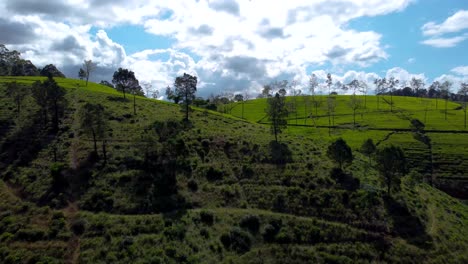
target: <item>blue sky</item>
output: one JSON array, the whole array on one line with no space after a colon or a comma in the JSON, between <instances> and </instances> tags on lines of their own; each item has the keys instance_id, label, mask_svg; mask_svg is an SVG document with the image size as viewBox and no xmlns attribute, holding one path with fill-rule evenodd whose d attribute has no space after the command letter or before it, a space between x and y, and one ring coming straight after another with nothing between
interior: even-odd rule
<instances>
[{"instance_id":1,"label":"blue sky","mask_svg":"<svg viewBox=\"0 0 468 264\"><path fill-rule=\"evenodd\" d=\"M5 0L0 3L0 41L9 48L21 51L23 56L39 66L54 63L69 77L75 78L83 60L90 59L97 63L98 69L90 78L95 81L110 80L113 72L120 66L134 71L141 82L151 84L153 90L161 90L173 83L175 77L185 72L199 76L199 95L206 96L212 93L241 92L258 93L263 85L274 80L295 80L306 94L309 75L316 74L322 81L329 71L335 81L348 82L355 78L370 82L376 78L395 76L403 83L414 77L423 79L428 84L435 80L449 80L454 83L452 90L457 91L459 83L468 80L468 1L456 0L298 0L294 1L266 0L212 0L160 1L143 0L133 1L106 1L86 0L81 3L70 0L52 0L42 3L36 3L29 0Z\"/></svg>"}]
</instances>

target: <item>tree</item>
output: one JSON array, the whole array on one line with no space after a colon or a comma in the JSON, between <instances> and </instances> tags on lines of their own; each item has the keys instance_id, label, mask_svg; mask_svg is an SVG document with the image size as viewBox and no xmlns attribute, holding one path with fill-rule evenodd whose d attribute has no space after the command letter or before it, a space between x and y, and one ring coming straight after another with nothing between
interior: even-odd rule
<instances>
[{"instance_id":1,"label":"tree","mask_svg":"<svg viewBox=\"0 0 468 264\"><path fill-rule=\"evenodd\" d=\"M374 83L376 87L375 89L375 93L377 101L377 109L379 109L379 96L380 94L385 92L386 88L387 82L386 78L380 79L378 78L374 80Z\"/></svg>"},{"instance_id":2,"label":"tree","mask_svg":"<svg viewBox=\"0 0 468 264\"><path fill-rule=\"evenodd\" d=\"M390 195L391 188L393 184L399 182L399 177L407 172L407 168L406 159L404 153L400 147L396 147L392 145L381 150L378 150L376 158L377 162L377 168L386 183L387 187L387 194Z\"/></svg>"},{"instance_id":3,"label":"tree","mask_svg":"<svg viewBox=\"0 0 468 264\"><path fill-rule=\"evenodd\" d=\"M276 93L274 97L268 98L267 103L267 107L266 111L269 121L271 121L271 133L275 135L275 140L278 144L278 134L282 132L282 128L283 129L287 127L287 121L286 119L288 115L288 110L287 110L285 97L280 95L279 93Z\"/></svg>"},{"instance_id":4,"label":"tree","mask_svg":"<svg viewBox=\"0 0 468 264\"><path fill-rule=\"evenodd\" d=\"M389 90L391 100L390 101L391 112L393 112L393 104L394 106L393 98L393 94L399 82L399 80L398 80L393 77L387 80L389 81L387 82L388 86L388 92Z\"/></svg>"},{"instance_id":5,"label":"tree","mask_svg":"<svg viewBox=\"0 0 468 264\"><path fill-rule=\"evenodd\" d=\"M359 84L359 90L364 96L364 107L366 110L367 106L367 100L368 86L366 82L364 81L360 81Z\"/></svg>"},{"instance_id":6,"label":"tree","mask_svg":"<svg viewBox=\"0 0 468 264\"><path fill-rule=\"evenodd\" d=\"M415 95L418 97L421 95L420 90L424 88L424 84L425 85L423 80L418 78L413 77L410 82L410 85L413 90ZM421 97L422 99L422 96Z\"/></svg>"},{"instance_id":7,"label":"tree","mask_svg":"<svg viewBox=\"0 0 468 264\"><path fill-rule=\"evenodd\" d=\"M342 138L339 138L330 145L329 146L327 150L327 156L331 159L338 163L340 169L343 169L343 165L347 163L351 163L353 159L353 157L351 149L347 144Z\"/></svg>"},{"instance_id":8,"label":"tree","mask_svg":"<svg viewBox=\"0 0 468 264\"><path fill-rule=\"evenodd\" d=\"M242 111L241 118L244 118L244 96L241 94L236 94L234 97L234 101L239 102L237 103L241 102L242 106Z\"/></svg>"},{"instance_id":9,"label":"tree","mask_svg":"<svg viewBox=\"0 0 468 264\"><path fill-rule=\"evenodd\" d=\"M138 80L136 78L135 81L130 87L130 92L132 93L133 97L133 103L134 115L136 115L136 96L144 96L144 93L142 88L139 84Z\"/></svg>"},{"instance_id":10,"label":"tree","mask_svg":"<svg viewBox=\"0 0 468 264\"><path fill-rule=\"evenodd\" d=\"M367 155L369 159L369 163L371 163L371 155L375 153L376 152L376 148L375 144L374 144L372 139L366 139L368 140L364 141L361 147L361 152L366 155Z\"/></svg>"},{"instance_id":11,"label":"tree","mask_svg":"<svg viewBox=\"0 0 468 264\"><path fill-rule=\"evenodd\" d=\"M32 88L32 96L37 104L40 108L43 124L45 126L47 125L48 119L48 113L47 108L48 104L47 91L43 85L40 81L37 81L33 83Z\"/></svg>"},{"instance_id":12,"label":"tree","mask_svg":"<svg viewBox=\"0 0 468 264\"><path fill-rule=\"evenodd\" d=\"M59 117L59 112L63 106L65 99L64 95L65 97L66 92L64 88L59 86L50 74L48 78L48 79L44 81L43 86L45 87L47 95L47 99L49 103L49 107L51 107L54 114L52 121L53 119L53 129L56 133L58 131Z\"/></svg>"},{"instance_id":13,"label":"tree","mask_svg":"<svg viewBox=\"0 0 468 264\"><path fill-rule=\"evenodd\" d=\"M440 89L442 98L446 99L445 100L445 120L447 120L448 102L450 91L450 87L451 89L452 84L450 81L446 81L441 84Z\"/></svg>"},{"instance_id":14,"label":"tree","mask_svg":"<svg viewBox=\"0 0 468 264\"><path fill-rule=\"evenodd\" d=\"M259 96L259 98L268 98L272 97L272 93L271 95L272 90L272 86L270 85L264 85L262 91L262 92Z\"/></svg>"},{"instance_id":15,"label":"tree","mask_svg":"<svg viewBox=\"0 0 468 264\"><path fill-rule=\"evenodd\" d=\"M47 77L51 75L53 77L58 77L65 78L65 76L62 72L57 69L55 65L52 64L48 64L50 65L46 65L40 72L41 77L42 76L46 76Z\"/></svg>"},{"instance_id":16,"label":"tree","mask_svg":"<svg viewBox=\"0 0 468 264\"><path fill-rule=\"evenodd\" d=\"M196 76L192 76L188 74L184 73L183 76L176 77L174 84L175 90L175 94L184 100L183 101L183 102L185 106L185 120L188 121L189 119L189 106L194 98L195 98L195 94L197 90L197 84L198 80Z\"/></svg>"},{"instance_id":17,"label":"tree","mask_svg":"<svg viewBox=\"0 0 468 264\"><path fill-rule=\"evenodd\" d=\"M349 107L352 109L353 113L353 127L357 126L356 125L356 121L355 117L356 115L356 111L362 108L362 100L356 97L357 96L352 96L349 103Z\"/></svg>"},{"instance_id":18,"label":"tree","mask_svg":"<svg viewBox=\"0 0 468 264\"><path fill-rule=\"evenodd\" d=\"M464 112L464 127L466 130L467 124L467 103L468 87L468 83L461 83L459 91L458 90L459 95L463 96L463 105L462 105Z\"/></svg>"},{"instance_id":19,"label":"tree","mask_svg":"<svg viewBox=\"0 0 468 264\"><path fill-rule=\"evenodd\" d=\"M315 96L316 94L316 90L318 86L319 85L317 76L314 74L312 74L309 79L309 90L312 95L312 99L315 110L315 116L319 115L318 114L318 107L319 103L317 101Z\"/></svg>"},{"instance_id":20,"label":"tree","mask_svg":"<svg viewBox=\"0 0 468 264\"><path fill-rule=\"evenodd\" d=\"M436 81L432 83L429 88L429 93L427 94L431 97L435 97L436 99L436 109L438 109L438 98L440 94L441 90L441 85L439 81Z\"/></svg>"},{"instance_id":21,"label":"tree","mask_svg":"<svg viewBox=\"0 0 468 264\"><path fill-rule=\"evenodd\" d=\"M86 83L86 88L88 85L88 81L90 77L91 73L93 73L96 69L97 65L91 60L84 60L83 67L85 73Z\"/></svg>"},{"instance_id":22,"label":"tree","mask_svg":"<svg viewBox=\"0 0 468 264\"><path fill-rule=\"evenodd\" d=\"M24 99L29 93L30 90L26 87L22 85L18 85L16 81L8 83L6 91L6 94L15 102L18 116L20 115L21 105Z\"/></svg>"},{"instance_id":23,"label":"tree","mask_svg":"<svg viewBox=\"0 0 468 264\"><path fill-rule=\"evenodd\" d=\"M80 68L78 74L79 79L82 80L86 78L86 72L82 69L84 68Z\"/></svg>"},{"instance_id":24,"label":"tree","mask_svg":"<svg viewBox=\"0 0 468 264\"><path fill-rule=\"evenodd\" d=\"M139 88L139 84L138 81L135 76L134 72L127 69L125 69L119 68L118 70L114 72L112 82L115 86L115 87L118 91L122 91L123 93L124 98L126 98L126 92L133 89L138 86Z\"/></svg>"},{"instance_id":25,"label":"tree","mask_svg":"<svg viewBox=\"0 0 468 264\"><path fill-rule=\"evenodd\" d=\"M81 129L88 135L92 136L94 145L94 151L96 155L98 155L97 144L97 140L102 140L102 146L104 159L106 160L105 133L108 128L107 118L105 116L105 108L100 104L87 103L82 106L79 112L79 121Z\"/></svg>"},{"instance_id":26,"label":"tree","mask_svg":"<svg viewBox=\"0 0 468 264\"><path fill-rule=\"evenodd\" d=\"M329 90L328 95L331 95L331 87L333 83L331 74L329 72L327 75L326 85L327 84L328 90L328 92Z\"/></svg>"},{"instance_id":27,"label":"tree","mask_svg":"<svg viewBox=\"0 0 468 264\"><path fill-rule=\"evenodd\" d=\"M43 118L44 125L47 125L48 118L48 114L52 112L53 114L52 118L53 124L53 128L54 132L58 131L59 116L62 108L65 101L65 96L66 92L64 88L59 86L50 74L48 77L48 79L43 82L37 81L33 84L32 95L38 105L40 106Z\"/></svg>"}]
</instances>

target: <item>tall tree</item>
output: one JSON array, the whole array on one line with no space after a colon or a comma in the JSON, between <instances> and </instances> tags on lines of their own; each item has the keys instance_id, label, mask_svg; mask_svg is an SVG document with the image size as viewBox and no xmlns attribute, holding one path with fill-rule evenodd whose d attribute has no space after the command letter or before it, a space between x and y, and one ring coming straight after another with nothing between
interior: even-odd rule
<instances>
[{"instance_id":1,"label":"tall tree","mask_svg":"<svg viewBox=\"0 0 468 264\"><path fill-rule=\"evenodd\" d=\"M351 96L350 101L348 104L351 109L353 112L353 127L356 127L356 114L357 110L361 109L362 107L362 100L355 96Z\"/></svg>"},{"instance_id":2,"label":"tall tree","mask_svg":"<svg viewBox=\"0 0 468 264\"><path fill-rule=\"evenodd\" d=\"M393 112L393 108L394 104L393 99L393 94L398 85L399 81L399 80L393 77L390 77L387 82L388 86L387 87L390 94L390 102L391 112Z\"/></svg>"},{"instance_id":3,"label":"tall tree","mask_svg":"<svg viewBox=\"0 0 468 264\"><path fill-rule=\"evenodd\" d=\"M96 155L98 155L97 144L97 140L102 140L103 157L106 159L105 143L106 144L105 134L108 129L108 125L104 107L100 104L87 103L82 106L79 112L79 121L81 129L87 134L91 136L93 140L94 146L94 151Z\"/></svg>"},{"instance_id":4,"label":"tall tree","mask_svg":"<svg viewBox=\"0 0 468 264\"><path fill-rule=\"evenodd\" d=\"M175 94L184 100L183 101L183 102L185 106L185 120L188 121L189 119L189 112L190 108L189 107L191 103L195 97L195 94L197 90L197 84L198 80L196 76L192 76L188 74L184 73L183 76L176 77L174 84L175 90Z\"/></svg>"},{"instance_id":5,"label":"tall tree","mask_svg":"<svg viewBox=\"0 0 468 264\"><path fill-rule=\"evenodd\" d=\"M376 152L376 148L375 144L374 144L372 139L366 139L368 140L364 141L360 149L363 154L367 155L369 159L369 163L371 163L371 155L375 153Z\"/></svg>"},{"instance_id":6,"label":"tall tree","mask_svg":"<svg viewBox=\"0 0 468 264\"><path fill-rule=\"evenodd\" d=\"M468 83L461 83L460 88L458 92L463 98L462 97L463 103L463 105L462 105L464 112L464 127L466 130L467 124L467 103L468 87Z\"/></svg>"},{"instance_id":7,"label":"tall tree","mask_svg":"<svg viewBox=\"0 0 468 264\"><path fill-rule=\"evenodd\" d=\"M136 86L140 86L135 76L134 72L127 69L119 68L118 70L114 72L112 82L115 86L115 87L118 91L122 91L123 93L124 98L126 98L126 92L127 92L132 89Z\"/></svg>"},{"instance_id":8,"label":"tall tree","mask_svg":"<svg viewBox=\"0 0 468 264\"><path fill-rule=\"evenodd\" d=\"M43 124L45 126L47 125L48 121L48 104L47 91L44 86L40 81L37 81L33 83L32 88L32 96L37 104L40 108Z\"/></svg>"},{"instance_id":9,"label":"tall tree","mask_svg":"<svg viewBox=\"0 0 468 264\"><path fill-rule=\"evenodd\" d=\"M310 78L309 79L309 90L312 96L312 99L315 110L315 116L318 115L318 109L317 111L318 105L318 103L315 96L316 94L316 90L318 86L319 85L317 76L315 74L311 74Z\"/></svg>"},{"instance_id":10,"label":"tall tree","mask_svg":"<svg viewBox=\"0 0 468 264\"><path fill-rule=\"evenodd\" d=\"M95 71L97 67L96 63L95 63L91 60L84 60L83 67L85 73L86 81L86 87L88 86L88 82L91 74Z\"/></svg>"},{"instance_id":11,"label":"tall tree","mask_svg":"<svg viewBox=\"0 0 468 264\"><path fill-rule=\"evenodd\" d=\"M399 182L399 177L407 172L407 168L406 159L404 153L400 147L396 147L392 145L381 150L378 150L376 158L377 162L377 168L381 175L384 179L386 183L387 187L387 194L390 195L391 188L393 184Z\"/></svg>"},{"instance_id":12,"label":"tall tree","mask_svg":"<svg viewBox=\"0 0 468 264\"><path fill-rule=\"evenodd\" d=\"M410 82L410 85L414 92L414 93L417 97L421 97L422 100L421 92L420 91L425 88L424 87L425 85L423 80L422 79L413 77Z\"/></svg>"},{"instance_id":13,"label":"tall tree","mask_svg":"<svg viewBox=\"0 0 468 264\"><path fill-rule=\"evenodd\" d=\"M441 84L440 89L442 98L445 99L445 112L445 120L447 120L448 104L448 101L450 93L450 89L452 85L452 82L448 81L445 81Z\"/></svg>"},{"instance_id":14,"label":"tall tree","mask_svg":"<svg viewBox=\"0 0 468 264\"><path fill-rule=\"evenodd\" d=\"M275 137L275 141L278 142L278 134L282 132L282 128L283 129L287 127L287 122L286 117L287 119L288 113L285 97L280 95L279 93L276 93L274 97L268 98L267 103L267 107L266 111L269 121L271 121L271 131Z\"/></svg>"},{"instance_id":15,"label":"tall tree","mask_svg":"<svg viewBox=\"0 0 468 264\"><path fill-rule=\"evenodd\" d=\"M375 89L375 93L377 101L377 108L379 111L379 96L380 94L385 92L387 83L386 77L382 79L378 78L374 80L374 83L376 87Z\"/></svg>"},{"instance_id":16,"label":"tall tree","mask_svg":"<svg viewBox=\"0 0 468 264\"><path fill-rule=\"evenodd\" d=\"M139 84L139 82L136 78L135 81L130 87L130 91L133 96L133 105L134 115L136 115L136 96L144 96L144 93L142 88Z\"/></svg>"},{"instance_id":17,"label":"tall tree","mask_svg":"<svg viewBox=\"0 0 468 264\"><path fill-rule=\"evenodd\" d=\"M364 81L360 81L359 84L359 90L364 96L364 107L366 110L367 106L367 100L368 86L366 82Z\"/></svg>"},{"instance_id":18,"label":"tall tree","mask_svg":"<svg viewBox=\"0 0 468 264\"><path fill-rule=\"evenodd\" d=\"M429 90L429 96L431 97L435 97L436 99L436 109L438 109L438 100L441 90L441 85L439 81L435 81L430 85Z\"/></svg>"},{"instance_id":19,"label":"tall tree","mask_svg":"<svg viewBox=\"0 0 468 264\"><path fill-rule=\"evenodd\" d=\"M330 145L329 146L327 150L327 156L331 159L338 163L340 169L343 169L343 165L347 163L351 163L353 159L352 151L350 147L347 145L346 141L341 138L339 138Z\"/></svg>"},{"instance_id":20,"label":"tall tree","mask_svg":"<svg viewBox=\"0 0 468 264\"><path fill-rule=\"evenodd\" d=\"M23 101L30 91L28 88L22 85L18 85L16 81L7 84L6 94L15 102L17 110L17 114L19 117L20 113L21 107Z\"/></svg>"},{"instance_id":21,"label":"tall tree","mask_svg":"<svg viewBox=\"0 0 468 264\"><path fill-rule=\"evenodd\" d=\"M59 115L65 101L65 96L66 92L64 88L59 86L50 74L48 78L48 79L44 81L43 85L47 91L47 98L49 102L51 108L54 114L53 119L53 129L56 133L58 131L59 119Z\"/></svg>"}]
</instances>

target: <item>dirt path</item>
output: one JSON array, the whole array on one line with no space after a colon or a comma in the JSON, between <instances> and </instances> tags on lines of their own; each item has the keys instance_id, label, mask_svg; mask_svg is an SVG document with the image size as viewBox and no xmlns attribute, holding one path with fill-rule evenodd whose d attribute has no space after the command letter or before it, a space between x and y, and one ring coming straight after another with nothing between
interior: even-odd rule
<instances>
[{"instance_id":1,"label":"dirt path","mask_svg":"<svg viewBox=\"0 0 468 264\"><path fill-rule=\"evenodd\" d=\"M74 234L73 234L72 238L68 241L68 246L67 244L68 250L66 262L66 263L73 264L78 263L78 261L80 253L80 238ZM75 220L79 210L77 205L76 202L70 202L67 207L63 209L63 212L67 221L69 228L74 220Z\"/></svg>"}]
</instances>

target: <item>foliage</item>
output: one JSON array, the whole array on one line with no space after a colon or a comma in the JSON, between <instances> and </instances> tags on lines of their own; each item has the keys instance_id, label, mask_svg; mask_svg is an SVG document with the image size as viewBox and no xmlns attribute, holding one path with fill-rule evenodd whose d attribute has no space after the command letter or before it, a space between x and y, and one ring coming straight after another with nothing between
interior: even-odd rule
<instances>
[{"instance_id":1,"label":"foliage","mask_svg":"<svg viewBox=\"0 0 468 264\"><path fill-rule=\"evenodd\" d=\"M353 157L351 149L347 144L342 138L340 138L336 140L330 145L329 146L327 150L327 156L331 159L338 163L340 169L341 168L342 169L344 164L348 163L352 163Z\"/></svg>"},{"instance_id":2,"label":"foliage","mask_svg":"<svg viewBox=\"0 0 468 264\"><path fill-rule=\"evenodd\" d=\"M185 120L188 121L189 119L189 106L195 98L195 94L197 90L197 84L198 80L196 76L192 76L188 74L185 73L181 76L176 77L174 84L175 90L174 92L175 96L179 97L182 101L185 106Z\"/></svg>"},{"instance_id":3,"label":"foliage","mask_svg":"<svg viewBox=\"0 0 468 264\"><path fill-rule=\"evenodd\" d=\"M386 183L387 187L387 194L390 195L391 188L394 183L399 183L399 177L407 172L407 165L405 156L401 148L391 145L393 146L386 147L382 149L377 151L376 159L377 163L377 169L384 179Z\"/></svg>"},{"instance_id":4,"label":"foliage","mask_svg":"<svg viewBox=\"0 0 468 264\"><path fill-rule=\"evenodd\" d=\"M278 136L287 126L287 121L286 119L288 115L288 110L287 110L285 97L280 95L279 93L276 93L274 97L268 98L267 102L267 106L266 113L270 122L271 120L271 132L275 137L275 141L278 142Z\"/></svg>"}]
</instances>

